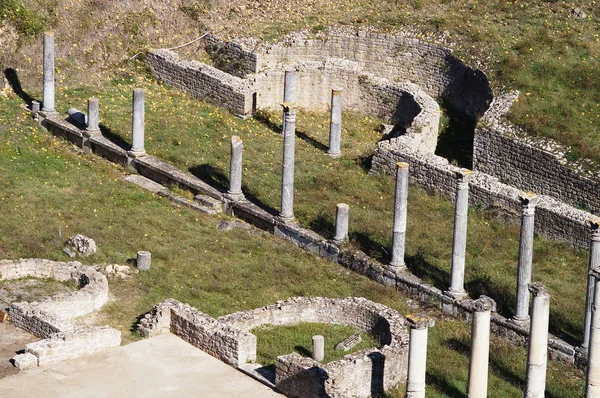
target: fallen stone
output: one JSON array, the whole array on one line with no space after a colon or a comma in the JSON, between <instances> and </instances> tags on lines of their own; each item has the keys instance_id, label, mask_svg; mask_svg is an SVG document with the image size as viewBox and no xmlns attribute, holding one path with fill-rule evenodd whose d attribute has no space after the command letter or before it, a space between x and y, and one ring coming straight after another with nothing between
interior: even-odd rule
<instances>
[{"instance_id":1,"label":"fallen stone","mask_svg":"<svg viewBox=\"0 0 600 398\"><path fill-rule=\"evenodd\" d=\"M68 239L66 243L67 248L73 251L83 257L87 257L95 253L97 249L96 244L94 240L88 237L78 234Z\"/></svg>"},{"instance_id":2,"label":"fallen stone","mask_svg":"<svg viewBox=\"0 0 600 398\"><path fill-rule=\"evenodd\" d=\"M34 367L38 366L38 360L36 356L30 353L25 353L23 354L19 354L12 358L15 367L21 370L25 370Z\"/></svg>"},{"instance_id":3,"label":"fallen stone","mask_svg":"<svg viewBox=\"0 0 600 398\"><path fill-rule=\"evenodd\" d=\"M587 15L582 9L578 8L574 8L571 10L571 14L574 18L579 19L584 19L588 16Z\"/></svg>"},{"instance_id":4,"label":"fallen stone","mask_svg":"<svg viewBox=\"0 0 600 398\"><path fill-rule=\"evenodd\" d=\"M121 272L126 274L130 272L130 268L128 266L124 265L116 265L114 268L117 273Z\"/></svg>"},{"instance_id":5,"label":"fallen stone","mask_svg":"<svg viewBox=\"0 0 600 398\"><path fill-rule=\"evenodd\" d=\"M342 351L348 351L350 350L362 341L360 334L356 333L346 338L339 343L335 346L335 350Z\"/></svg>"},{"instance_id":6,"label":"fallen stone","mask_svg":"<svg viewBox=\"0 0 600 398\"><path fill-rule=\"evenodd\" d=\"M63 252L68 255L68 256L72 258L76 257L76 253L68 248L66 246L64 249L63 247Z\"/></svg>"}]
</instances>

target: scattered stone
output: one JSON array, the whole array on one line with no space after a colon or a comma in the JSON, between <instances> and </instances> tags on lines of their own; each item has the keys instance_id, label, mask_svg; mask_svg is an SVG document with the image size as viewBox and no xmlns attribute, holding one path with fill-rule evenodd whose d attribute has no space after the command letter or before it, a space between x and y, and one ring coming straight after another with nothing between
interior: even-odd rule
<instances>
[{"instance_id":1,"label":"scattered stone","mask_svg":"<svg viewBox=\"0 0 600 398\"><path fill-rule=\"evenodd\" d=\"M113 265L100 266L96 266L97 270L102 273L109 278L118 277L122 279L126 279L128 277L133 273L137 273L137 270L132 270L131 267L125 265L111 264Z\"/></svg>"},{"instance_id":2,"label":"scattered stone","mask_svg":"<svg viewBox=\"0 0 600 398\"><path fill-rule=\"evenodd\" d=\"M587 15L582 9L578 8L575 8L571 9L571 14L574 18L579 19L584 19L588 16Z\"/></svg>"},{"instance_id":3,"label":"scattered stone","mask_svg":"<svg viewBox=\"0 0 600 398\"><path fill-rule=\"evenodd\" d=\"M231 220L233 221L220 221L216 226L217 230L222 231L228 231L233 229L234 228L239 228L248 230L252 230L252 228L249 224L235 220Z\"/></svg>"},{"instance_id":4,"label":"scattered stone","mask_svg":"<svg viewBox=\"0 0 600 398\"><path fill-rule=\"evenodd\" d=\"M357 333L354 334L346 338L339 343L335 346L335 350L341 351L345 351L345 352L350 350L362 341L362 337Z\"/></svg>"},{"instance_id":5,"label":"scattered stone","mask_svg":"<svg viewBox=\"0 0 600 398\"><path fill-rule=\"evenodd\" d=\"M83 257L87 257L91 255L96 253L97 250L95 240L85 236L78 234L68 239L66 243L66 249L68 249ZM67 254L72 257L66 250L62 250Z\"/></svg>"},{"instance_id":6,"label":"scattered stone","mask_svg":"<svg viewBox=\"0 0 600 398\"><path fill-rule=\"evenodd\" d=\"M31 353L27 352L27 353L17 355L12 358L14 366L20 370L25 370L33 367L37 367L38 363L37 357Z\"/></svg>"},{"instance_id":7,"label":"scattered stone","mask_svg":"<svg viewBox=\"0 0 600 398\"><path fill-rule=\"evenodd\" d=\"M68 256L72 258L76 257L76 253L69 249L70 248L65 247L64 249L63 247L63 252L68 255Z\"/></svg>"}]
</instances>

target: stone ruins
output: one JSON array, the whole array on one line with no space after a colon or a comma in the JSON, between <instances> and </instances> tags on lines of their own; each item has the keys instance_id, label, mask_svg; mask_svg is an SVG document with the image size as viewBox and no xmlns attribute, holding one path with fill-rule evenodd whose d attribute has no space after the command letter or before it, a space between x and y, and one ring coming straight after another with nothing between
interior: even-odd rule
<instances>
[{"instance_id":1,"label":"stone ruins","mask_svg":"<svg viewBox=\"0 0 600 398\"><path fill-rule=\"evenodd\" d=\"M586 397L600 397L600 303L599 265L600 219L580 208L600 211L600 188L583 164L566 160L567 149L549 140L526 137L503 117L519 94L515 92L494 95L485 74L466 65L447 48L403 34L383 34L370 30L335 28L315 36L306 32L294 33L278 43L263 43L253 40L225 42L209 34L205 36L206 50L219 68L195 61L184 61L175 53L164 49L148 51L146 60L157 78L245 118L259 109L283 109L283 154L280 210L268 212L245 198L242 188L242 138L231 137L230 186L225 193L147 152L144 142L144 90L133 90L132 141L128 151L101 135L98 118L99 99L89 98L87 126L75 126L56 112L54 101L54 43L52 33L44 34L44 103L32 103L31 113L48 131L113 162L131 166L139 173L126 179L190 208L210 214L224 211L303 248L425 302L437 305L444 314L457 317L472 324L468 388L469 397L485 397L487 390L490 332L529 347L525 391L527 397L544 397L547 357L587 369ZM304 321L350 325L377 338L383 347L356 352L339 361L321 364L322 339L315 335L313 359L294 354L279 356L272 386L290 396L307 397L370 396L374 387L380 392L406 380L407 397L425 397L426 346L428 329L435 322L421 313L404 317L388 308L364 299L295 298L272 305L215 319L171 298L160 303L140 321L139 330L147 336L171 332L229 364L255 375L256 338L249 330L264 324L281 325ZM348 239L349 205L337 204L335 239L329 240L299 224L294 217L294 155L297 108L330 111L329 157L341 156L341 108L357 110L386 120L394 127L375 147L371 173L386 172L396 176L391 263L382 264L343 243ZM468 207L477 204L515 209L522 217L516 284L515 316L509 320L495 312L494 299L483 296L473 300L465 289L464 280ZM531 280L533 232L580 247L590 247L590 256L584 337L578 348L548 334L549 296L544 286ZM405 259L408 182L446 194L455 204L451 276L444 291L423 282L406 268ZM79 344L58 314L41 304L13 304L10 315L16 323L45 339L15 360L17 364L61 360L62 354L47 355L43 348ZM79 312L95 309L107 294L106 278L74 262L70 267L78 271L60 277L63 265L40 259L0 263L1 278L40 272L59 278L75 278L82 288L68 306L80 307ZM440 103L471 119L475 126L471 170L462 168L435 154L440 116ZM116 331L105 328L96 346L119 344ZM172 194L164 185L175 185L196 194L193 201ZM150 255L139 252L139 269L150 267ZM83 339L93 339L97 332L88 332Z\"/></svg>"}]
</instances>

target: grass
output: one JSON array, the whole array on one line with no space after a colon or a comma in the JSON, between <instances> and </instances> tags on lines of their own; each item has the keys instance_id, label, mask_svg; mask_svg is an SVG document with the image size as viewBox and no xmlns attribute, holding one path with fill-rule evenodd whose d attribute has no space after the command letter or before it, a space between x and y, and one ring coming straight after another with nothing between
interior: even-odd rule
<instances>
[{"instance_id":1,"label":"grass","mask_svg":"<svg viewBox=\"0 0 600 398\"><path fill-rule=\"evenodd\" d=\"M262 118L244 121L237 119L226 111L203 103L138 75L132 75L100 89L79 88L62 90L57 95L57 102L67 108L84 104L86 96L97 95L101 102L101 119L106 135L117 141L129 142L131 89L136 85L146 88L146 149L217 187L228 188L229 149L231 135L240 135L244 142L243 190L251 200L275 209L279 209L282 138L278 130L280 113L262 113ZM295 214L301 223L329 238L333 235L336 203L344 202L350 204L350 244L385 263L389 261L394 190L393 181L388 175L368 176L369 157L380 137L378 120L353 113L345 113L341 159L331 159L324 154L328 131L328 120L325 114L302 112L297 119L295 194ZM514 305L519 232L518 216L509 216L509 223L485 210L471 209L468 228L468 241L466 269L466 288L474 298L486 293L497 301L500 313L511 317ZM548 286L552 295L551 331L575 345L582 336L583 314L588 253L572 249L566 244L537 237L535 242L533 281L540 281ZM454 204L416 188L411 188L409 194L407 261L412 272L441 289L446 289L449 282Z\"/></svg>"},{"instance_id":2,"label":"grass","mask_svg":"<svg viewBox=\"0 0 600 398\"><path fill-rule=\"evenodd\" d=\"M312 335L323 335L325 343L325 356L322 364L338 360L349 354L360 350L379 346L378 341L370 335L365 333L360 333L362 341L349 351L335 350L335 346L344 339L358 332L353 327L333 324L307 323L301 323L290 326L263 326L250 331L257 336L257 362L264 366L275 365L278 356L295 352L306 357L310 357L312 350Z\"/></svg>"},{"instance_id":3,"label":"grass","mask_svg":"<svg viewBox=\"0 0 600 398\"><path fill-rule=\"evenodd\" d=\"M242 229L220 232L215 225L226 216L211 217L172 205L169 201L122 182L127 170L78 150L63 141L51 137L37 126L20 107L21 99L0 97L0 193L0 258L39 257L60 260L66 259L61 250L66 237L79 233L93 237L98 245L98 252L83 262L87 263L126 263L139 250L150 250L154 256L152 270L124 280L116 279L110 281L111 300L98 315L97 324L108 324L122 331L125 343L138 339L132 328L138 317L159 301L171 297L188 303L213 316L254 308L297 295L338 297L361 296L389 306L405 314L411 311L407 298L398 292L316 257L266 233L251 233ZM469 326L457 321L440 319L430 335L428 371L428 397L464 396L468 363L467 350L470 332ZM520 396L524 382L525 350L502 340L494 340L491 349L490 391L503 396ZM149 108L158 107L157 98L165 101L164 123L183 128L187 120L197 122L196 117L205 117L214 126L215 134L222 134L224 112L189 99L154 83L144 83L152 98L148 103ZM551 361L548 376L548 395L554 397L582 396L582 373ZM452 205L414 189L411 203L424 201L431 206L422 214L424 224L433 220L425 215L431 213L443 220ZM113 86L101 95L101 108L124 106L129 96L130 86ZM388 178L361 179L352 183L367 183L368 192L382 188L382 198L392 193ZM89 94L89 90L59 91L57 104L67 104L66 96L72 99ZM413 246L420 239L424 248L437 246L423 240L429 234L425 231L423 236L411 238ZM153 143L147 147L152 152L159 139L153 127L148 129ZM261 129L265 140L277 142L278 135ZM378 201L372 206L366 198L364 211L383 208ZM358 175L355 163L342 158L339 164L353 163L351 170ZM179 134L187 145L193 134ZM189 108L188 117L179 112L179 106ZM374 212L371 216L374 227L379 221ZM196 131L196 139L209 130ZM240 121L232 127L241 128L245 125ZM156 110L147 112L148 116L157 115ZM221 141L226 151L227 137ZM210 119L201 112L213 113ZM64 238L58 238L59 227ZM150 118L149 123L156 123L157 119ZM124 124L128 113L123 111ZM172 146L172 139L163 144ZM302 144L302 151L311 151ZM444 236L444 243L452 238Z\"/></svg>"}]
</instances>

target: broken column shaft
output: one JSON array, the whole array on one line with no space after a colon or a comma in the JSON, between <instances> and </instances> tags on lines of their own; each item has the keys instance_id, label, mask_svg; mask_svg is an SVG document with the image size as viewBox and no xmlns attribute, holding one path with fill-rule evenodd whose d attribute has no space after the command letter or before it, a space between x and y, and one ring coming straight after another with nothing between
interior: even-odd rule
<instances>
[{"instance_id":1,"label":"broken column shaft","mask_svg":"<svg viewBox=\"0 0 600 398\"><path fill-rule=\"evenodd\" d=\"M489 343L490 329L491 311L495 310L495 303L490 297L482 296L473 302L474 306L472 318L471 350L468 379L467 396L471 398L485 398L487 393L489 355Z\"/></svg>"},{"instance_id":2,"label":"broken column shaft","mask_svg":"<svg viewBox=\"0 0 600 398\"><path fill-rule=\"evenodd\" d=\"M284 220L294 220L293 208L294 192L294 173L295 151L295 134L296 112L296 106L292 103L282 103L284 110L284 117L285 123L284 138L283 161L281 200L281 208L280 217Z\"/></svg>"},{"instance_id":3,"label":"broken column shaft","mask_svg":"<svg viewBox=\"0 0 600 398\"><path fill-rule=\"evenodd\" d=\"M408 186L409 172L409 163L399 162L396 165L396 181L394 207L393 231L392 250L392 257L390 263L390 267L397 269L405 267L405 263L404 259L406 235L407 213Z\"/></svg>"},{"instance_id":4,"label":"broken column shaft","mask_svg":"<svg viewBox=\"0 0 600 398\"><path fill-rule=\"evenodd\" d=\"M312 337L312 358L316 361L323 361L324 357L324 337L320 335L316 335Z\"/></svg>"},{"instance_id":5,"label":"broken column shaft","mask_svg":"<svg viewBox=\"0 0 600 398\"><path fill-rule=\"evenodd\" d=\"M100 133L99 122L99 102L97 98L88 98L88 114L87 127L85 132L88 137Z\"/></svg>"},{"instance_id":6,"label":"broken column shaft","mask_svg":"<svg viewBox=\"0 0 600 398\"><path fill-rule=\"evenodd\" d=\"M533 297L533 302L529 338L528 354L526 378L525 389L525 397L530 398L544 398L545 394L547 359L550 297L545 288L541 283L534 283L529 285L529 289Z\"/></svg>"},{"instance_id":7,"label":"broken column shaft","mask_svg":"<svg viewBox=\"0 0 600 398\"><path fill-rule=\"evenodd\" d=\"M230 170L230 177L228 195L234 199L239 199L243 198L242 185L242 163L243 143L239 136L233 136L231 140Z\"/></svg>"},{"instance_id":8,"label":"broken column shaft","mask_svg":"<svg viewBox=\"0 0 600 398\"><path fill-rule=\"evenodd\" d=\"M145 100L145 95L144 90L140 88L136 88L133 92L132 117L132 147L130 153L135 156L142 156L146 154L144 143L144 128L145 106L144 102Z\"/></svg>"},{"instance_id":9,"label":"broken column shaft","mask_svg":"<svg viewBox=\"0 0 600 398\"><path fill-rule=\"evenodd\" d=\"M434 326L434 320L423 314L407 315L406 320L410 328L408 368L406 391L406 398L425 398L426 376L427 343L428 337L428 328Z\"/></svg>"},{"instance_id":10,"label":"broken column shaft","mask_svg":"<svg viewBox=\"0 0 600 398\"><path fill-rule=\"evenodd\" d=\"M589 263L588 271L600 268L600 217L595 217L588 221L591 231ZM592 309L595 277L588 275L587 282L587 291L585 309L584 331L583 336L583 341L581 347L586 351L589 344L590 332L590 328Z\"/></svg>"},{"instance_id":11,"label":"broken column shaft","mask_svg":"<svg viewBox=\"0 0 600 398\"><path fill-rule=\"evenodd\" d=\"M590 337L588 349L588 359L586 377L586 383L585 398L595 398L600 397L600 285L599 281L600 277L600 272L596 269L590 270L590 274L594 279L594 294L592 308L592 313L590 327Z\"/></svg>"},{"instance_id":12,"label":"broken column shaft","mask_svg":"<svg viewBox=\"0 0 600 398\"><path fill-rule=\"evenodd\" d=\"M45 32L43 38L43 101L42 112L55 112L55 77L54 54L54 34L51 32Z\"/></svg>"},{"instance_id":13,"label":"broken column shaft","mask_svg":"<svg viewBox=\"0 0 600 398\"><path fill-rule=\"evenodd\" d=\"M336 158L341 156L341 144L342 122L342 88L332 88L331 101L329 147L327 153L330 157Z\"/></svg>"},{"instance_id":14,"label":"broken column shaft","mask_svg":"<svg viewBox=\"0 0 600 398\"><path fill-rule=\"evenodd\" d=\"M473 171L462 169L454 174L457 179L455 206L452 259L451 272L451 284L447 293L456 299L460 299L466 296L466 292L464 288L465 261L467 236L468 215L469 193L469 182Z\"/></svg>"},{"instance_id":15,"label":"broken column shaft","mask_svg":"<svg viewBox=\"0 0 600 398\"><path fill-rule=\"evenodd\" d=\"M349 211L349 205L344 203L339 203L336 207L336 227L334 239L335 242L342 242L348 240Z\"/></svg>"},{"instance_id":16,"label":"broken column shaft","mask_svg":"<svg viewBox=\"0 0 600 398\"><path fill-rule=\"evenodd\" d=\"M535 208L539 199L534 193L527 193L520 196L521 206L522 211L519 252L518 272L516 296L516 305L515 314L513 320L517 322L525 322L529 320L529 293L528 286L531 281L534 232L534 222Z\"/></svg>"}]
</instances>

